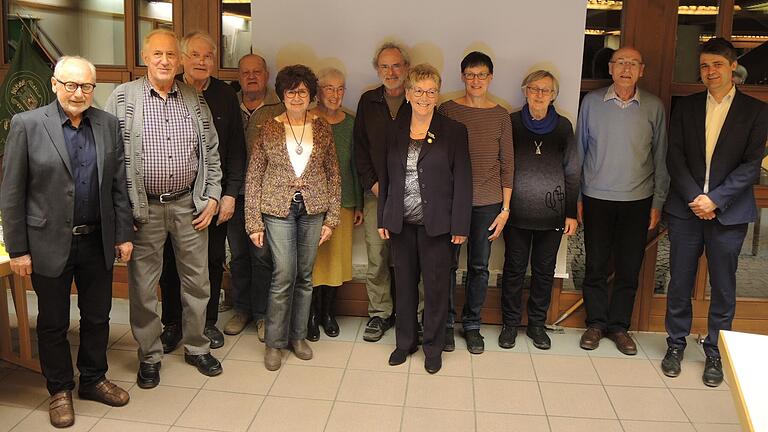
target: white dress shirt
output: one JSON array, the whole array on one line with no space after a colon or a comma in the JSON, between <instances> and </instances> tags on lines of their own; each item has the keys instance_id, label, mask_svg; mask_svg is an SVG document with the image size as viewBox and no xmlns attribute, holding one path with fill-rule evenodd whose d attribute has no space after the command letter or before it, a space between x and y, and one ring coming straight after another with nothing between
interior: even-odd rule
<instances>
[{"instance_id":1,"label":"white dress shirt","mask_svg":"<svg viewBox=\"0 0 768 432\"><path fill-rule=\"evenodd\" d=\"M734 85L728 93L723 97L722 101L718 103L711 93L707 92L705 133L706 149L705 155L706 169L705 180L703 190L705 194L709 192L709 184L711 161L721 130L733 100L736 90Z\"/></svg>"}]
</instances>

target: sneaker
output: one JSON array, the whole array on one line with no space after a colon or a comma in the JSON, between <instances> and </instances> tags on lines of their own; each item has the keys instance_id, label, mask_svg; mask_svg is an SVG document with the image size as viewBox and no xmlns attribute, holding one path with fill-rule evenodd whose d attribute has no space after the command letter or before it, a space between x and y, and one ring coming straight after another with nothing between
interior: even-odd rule
<instances>
[{"instance_id":1,"label":"sneaker","mask_svg":"<svg viewBox=\"0 0 768 432\"><path fill-rule=\"evenodd\" d=\"M539 349L543 350L547 350L551 348L551 340L547 334L544 326L531 326L529 325L526 330L526 335L531 339L534 346Z\"/></svg>"},{"instance_id":2,"label":"sneaker","mask_svg":"<svg viewBox=\"0 0 768 432\"><path fill-rule=\"evenodd\" d=\"M455 346L454 329L452 328L446 328L445 338L445 342L444 346L443 351L448 352L452 352L455 350Z\"/></svg>"},{"instance_id":3,"label":"sneaker","mask_svg":"<svg viewBox=\"0 0 768 432\"><path fill-rule=\"evenodd\" d=\"M373 316L368 322L365 328L364 333L363 340L370 342L375 342L379 341L390 327L390 323L388 319L383 319L377 316Z\"/></svg>"},{"instance_id":4,"label":"sneaker","mask_svg":"<svg viewBox=\"0 0 768 432\"><path fill-rule=\"evenodd\" d=\"M223 330L225 334L230 335L236 335L242 332L247 325L251 320L250 315L242 311L236 311L232 317L225 325Z\"/></svg>"},{"instance_id":5,"label":"sneaker","mask_svg":"<svg viewBox=\"0 0 768 432\"><path fill-rule=\"evenodd\" d=\"M662 371L666 376L671 377L676 377L680 375L681 371L681 362L683 358L684 352L683 348L672 347L668 347L666 354L664 358L661 363L661 367Z\"/></svg>"},{"instance_id":6,"label":"sneaker","mask_svg":"<svg viewBox=\"0 0 768 432\"><path fill-rule=\"evenodd\" d=\"M259 340L262 344L265 340L265 320L263 319L258 319L256 325L257 336Z\"/></svg>"},{"instance_id":7,"label":"sneaker","mask_svg":"<svg viewBox=\"0 0 768 432\"><path fill-rule=\"evenodd\" d=\"M723 382L723 373L721 359L719 356L708 356L706 358L704 371L702 377L704 384L710 387L717 387Z\"/></svg>"},{"instance_id":8,"label":"sneaker","mask_svg":"<svg viewBox=\"0 0 768 432\"><path fill-rule=\"evenodd\" d=\"M465 337L468 351L473 354L480 354L484 352L484 344L483 337L480 333L478 328L473 330L465 330Z\"/></svg>"},{"instance_id":9,"label":"sneaker","mask_svg":"<svg viewBox=\"0 0 768 432\"><path fill-rule=\"evenodd\" d=\"M499 347L506 349L511 349L515 347L517 334L518 332L516 326L504 325L502 329L498 339L498 343Z\"/></svg>"}]
</instances>

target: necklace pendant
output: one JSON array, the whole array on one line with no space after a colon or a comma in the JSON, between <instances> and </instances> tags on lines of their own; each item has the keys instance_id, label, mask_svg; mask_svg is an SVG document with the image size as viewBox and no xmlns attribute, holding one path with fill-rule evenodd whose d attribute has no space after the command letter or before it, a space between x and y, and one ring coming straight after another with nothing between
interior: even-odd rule
<instances>
[{"instance_id":1,"label":"necklace pendant","mask_svg":"<svg viewBox=\"0 0 768 432\"><path fill-rule=\"evenodd\" d=\"M535 151L535 155L542 155L541 148L542 144L543 146L543 141L539 142L538 141L534 141L534 143L536 147Z\"/></svg>"},{"instance_id":2,"label":"necklace pendant","mask_svg":"<svg viewBox=\"0 0 768 432\"><path fill-rule=\"evenodd\" d=\"M295 151L297 155L301 155L303 152L303 147L301 145L297 145Z\"/></svg>"}]
</instances>

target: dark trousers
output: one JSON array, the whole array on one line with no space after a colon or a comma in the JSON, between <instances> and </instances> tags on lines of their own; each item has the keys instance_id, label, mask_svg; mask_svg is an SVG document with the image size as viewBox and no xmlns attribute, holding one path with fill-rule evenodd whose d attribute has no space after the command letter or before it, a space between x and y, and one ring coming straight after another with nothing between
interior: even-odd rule
<instances>
[{"instance_id":1,"label":"dark trousers","mask_svg":"<svg viewBox=\"0 0 768 432\"><path fill-rule=\"evenodd\" d=\"M206 313L206 324L215 325L218 319L218 309L226 254L225 245L228 221L216 226L218 217L214 216L208 228L208 267L210 286L210 297L208 301ZM164 326L175 324L181 325L182 311L180 288L181 284L176 266L176 260L170 235L164 244L163 267L159 282L162 300L162 322Z\"/></svg>"},{"instance_id":2,"label":"dark trousers","mask_svg":"<svg viewBox=\"0 0 768 432\"><path fill-rule=\"evenodd\" d=\"M586 254L586 271L582 289L587 316L586 325L610 332L625 331L629 329L638 282L639 273L644 255L652 197L635 201L609 201L583 196L584 239ZM607 281L610 256L613 256L615 276L610 296Z\"/></svg>"},{"instance_id":3,"label":"dark trousers","mask_svg":"<svg viewBox=\"0 0 768 432\"><path fill-rule=\"evenodd\" d=\"M106 270L101 234L97 231L87 235L73 237L69 258L61 275L57 277L48 277L33 273L31 277L33 287L38 297L38 313L37 328L39 355L42 372L47 381L47 388L50 394L75 388L70 348L67 337L70 321L70 294L73 278L78 292L77 300L80 313L80 343L77 360L77 367L80 372L80 386L86 386L95 384L105 377L108 368L106 353L109 335L109 318L112 296L112 270Z\"/></svg>"},{"instance_id":4,"label":"dark trousers","mask_svg":"<svg viewBox=\"0 0 768 432\"><path fill-rule=\"evenodd\" d=\"M667 214L670 244L670 281L668 289L665 325L668 335L667 342L670 347L686 348L686 337L690 334L692 319L692 307L691 298L694 287L699 258L702 251L706 251L710 281L712 289L708 317L708 333L703 345L706 355L719 356L718 344L719 330L730 330L735 313L736 303L736 275L739 254L748 228L747 224L724 226L716 220L707 221L696 218L683 219Z\"/></svg>"},{"instance_id":5,"label":"dark trousers","mask_svg":"<svg viewBox=\"0 0 768 432\"><path fill-rule=\"evenodd\" d=\"M488 238L491 234L488 229L500 212L501 203L482 206L476 206L472 208L470 231L467 242L467 278L465 286L465 301L462 313L462 326L464 330L476 330L481 328L481 310L486 298L489 276L488 266L492 243ZM450 275L449 312L447 323L447 328L453 328L455 321L455 304L454 299L456 283L456 273L461 245L454 247L454 252Z\"/></svg>"},{"instance_id":6,"label":"dark trousers","mask_svg":"<svg viewBox=\"0 0 768 432\"><path fill-rule=\"evenodd\" d=\"M398 349L409 350L417 346L418 338L417 334L418 322L417 312L419 300L418 284L421 275L424 282L423 347L426 358L440 357L444 346L445 327L448 311L448 292L453 249L450 233L433 237L428 236L424 227L405 223L400 234L391 234L391 255L393 260L397 293L395 307L397 316L396 323L396 343Z\"/></svg>"},{"instance_id":7,"label":"dark trousers","mask_svg":"<svg viewBox=\"0 0 768 432\"><path fill-rule=\"evenodd\" d=\"M252 318L257 320L265 317L274 264L270 249L267 240L260 249L253 244L245 229L244 204L244 198L241 194L236 201L235 211L232 218L228 223L228 238L231 254L230 269L231 273L233 294L235 301L235 309L250 314Z\"/></svg>"},{"instance_id":8,"label":"dark trousers","mask_svg":"<svg viewBox=\"0 0 768 432\"><path fill-rule=\"evenodd\" d=\"M502 291L501 300L503 323L508 326L517 326L521 325L522 303L522 293L526 270L530 259L532 277L527 306L528 326L544 326L551 300L551 294L557 255L562 236L562 230L533 230L518 228L508 224L504 227L505 255L502 280Z\"/></svg>"}]
</instances>

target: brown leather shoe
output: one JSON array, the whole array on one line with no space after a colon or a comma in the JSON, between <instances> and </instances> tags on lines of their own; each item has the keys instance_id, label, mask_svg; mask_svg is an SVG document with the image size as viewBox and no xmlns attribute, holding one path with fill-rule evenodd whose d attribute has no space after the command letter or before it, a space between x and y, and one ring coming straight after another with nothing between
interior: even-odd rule
<instances>
[{"instance_id":1,"label":"brown leather shoe","mask_svg":"<svg viewBox=\"0 0 768 432\"><path fill-rule=\"evenodd\" d=\"M65 428L73 425L75 421L75 416L71 391L60 391L51 396L49 404L49 415L51 425L57 428Z\"/></svg>"},{"instance_id":2,"label":"brown leather shoe","mask_svg":"<svg viewBox=\"0 0 768 432\"><path fill-rule=\"evenodd\" d=\"M626 355L637 355L637 346L633 340L626 331L621 331L619 332L610 333L606 336L611 340L614 341L616 345L618 350L622 353Z\"/></svg>"},{"instance_id":3,"label":"brown leather shoe","mask_svg":"<svg viewBox=\"0 0 768 432\"><path fill-rule=\"evenodd\" d=\"M296 357L302 360L310 360L313 356L313 352L311 348L305 339L291 341L291 347Z\"/></svg>"},{"instance_id":4,"label":"brown leather shoe","mask_svg":"<svg viewBox=\"0 0 768 432\"><path fill-rule=\"evenodd\" d=\"M581 338L580 343L580 348L587 350L593 350L599 347L600 340L604 335L602 330L598 328L593 327L589 327L584 333Z\"/></svg>"},{"instance_id":5,"label":"brown leather shoe","mask_svg":"<svg viewBox=\"0 0 768 432\"><path fill-rule=\"evenodd\" d=\"M282 357L281 350L277 348L266 347L264 359L265 366L267 370L272 371L276 371L281 367L282 361Z\"/></svg>"},{"instance_id":6,"label":"brown leather shoe","mask_svg":"<svg viewBox=\"0 0 768 432\"><path fill-rule=\"evenodd\" d=\"M96 384L89 386L79 386L78 393L80 399L91 400L103 403L110 406L118 407L126 405L130 399L128 392L105 378Z\"/></svg>"}]
</instances>

